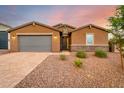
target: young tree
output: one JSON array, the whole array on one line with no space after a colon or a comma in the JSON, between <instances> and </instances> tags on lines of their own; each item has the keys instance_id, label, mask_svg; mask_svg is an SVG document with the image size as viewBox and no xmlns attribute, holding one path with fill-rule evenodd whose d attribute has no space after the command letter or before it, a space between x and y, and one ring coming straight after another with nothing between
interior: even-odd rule
<instances>
[{"instance_id":1,"label":"young tree","mask_svg":"<svg viewBox=\"0 0 124 93\"><path fill-rule=\"evenodd\" d=\"M113 34L114 38L114 39L116 43L119 47L118 46L121 60L122 71L124 68L123 63L123 59L122 48L124 43L123 38L124 40L124 5L120 6L116 9L116 14L112 17L111 17L108 19L110 23L110 27L109 32Z\"/></svg>"}]
</instances>

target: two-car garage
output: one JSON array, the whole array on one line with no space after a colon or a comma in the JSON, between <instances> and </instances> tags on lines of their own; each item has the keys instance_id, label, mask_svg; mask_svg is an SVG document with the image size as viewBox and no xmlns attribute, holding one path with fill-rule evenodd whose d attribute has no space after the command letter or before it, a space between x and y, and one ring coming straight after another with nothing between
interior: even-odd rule
<instances>
[{"instance_id":1,"label":"two-car garage","mask_svg":"<svg viewBox=\"0 0 124 93\"><path fill-rule=\"evenodd\" d=\"M22 52L59 52L60 50L60 31L56 29L51 27L52 26L48 26L37 22L32 22L25 24L18 27L13 28L8 31L10 35L10 51L15 52L21 51Z\"/></svg>"},{"instance_id":2,"label":"two-car garage","mask_svg":"<svg viewBox=\"0 0 124 93\"><path fill-rule=\"evenodd\" d=\"M34 52L50 52L52 48L51 45L52 47L52 36L48 35L50 36L37 35L39 36L35 35L20 35L19 37L18 35L19 43L19 51L26 52L31 52L29 51Z\"/></svg>"}]
</instances>

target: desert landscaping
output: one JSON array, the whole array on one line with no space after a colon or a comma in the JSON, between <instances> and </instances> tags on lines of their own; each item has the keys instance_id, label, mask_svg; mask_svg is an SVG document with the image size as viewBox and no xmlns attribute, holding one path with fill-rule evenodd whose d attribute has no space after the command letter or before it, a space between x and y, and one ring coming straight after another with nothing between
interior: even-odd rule
<instances>
[{"instance_id":1,"label":"desert landscaping","mask_svg":"<svg viewBox=\"0 0 124 93\"><path fill-rule=\"evenodd\" d=\"M108 88L109 87L124 87L124 71L122 71L120 63L120 60L119 53L108 53L108 57L106 58L99 58L94 55L95 54L91 52L87 52L87 57L80 60L83 62L83 63L81 67L80 68L75 66L74 62L77 58L75 55L75 53L71 53L71 54L66 56L66 60L61 60L59 55L51 55L45 60L40 64L29 74L19 83L14 87L18 88L37 87L51 88L50 87L54 88L57 87L65 88L64 87L74 88L73 87L81 88L92 87L98 88L97 87L105 88L104 87Z\"/></svg>"}]
</instances>

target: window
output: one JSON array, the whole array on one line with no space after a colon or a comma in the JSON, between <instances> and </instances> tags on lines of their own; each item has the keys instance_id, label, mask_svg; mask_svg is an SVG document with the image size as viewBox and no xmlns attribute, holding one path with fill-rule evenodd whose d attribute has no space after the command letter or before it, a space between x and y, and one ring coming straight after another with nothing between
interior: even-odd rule
<instances>
[{"instance_id":1,"label":"window","mask_svg":"<svg viewBox=\"0 0 124 93\"><path fill-rule=\"evenodd\" d=\"M93 45L94 41L94 35L92 33L88 33L87 35L86 33L86 45Z\"/></svg>"}]
</instances>

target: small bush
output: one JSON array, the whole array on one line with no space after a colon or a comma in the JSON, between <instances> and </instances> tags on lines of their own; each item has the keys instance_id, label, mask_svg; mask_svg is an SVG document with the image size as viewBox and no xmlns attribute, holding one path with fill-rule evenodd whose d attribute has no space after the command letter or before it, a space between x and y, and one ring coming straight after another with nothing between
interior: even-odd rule
<instances>
[{"instance_id":1,"label":"small bush","mask_svg":"<svg viewBox=\"0 0 124 93\"><path fill-rule=\"evenodd\" d=\"M74 63L77 67L81 67L83 64L81 60L80 59L76 59L74 62Z\"/></svg>"},{"instance_id":2,"label":"small bush","mask_svg":"<svg viewBox=\"0 0 124 93\"><path fill-rule=\"evenodd\" d=\"M60 54L60 59L62 60L66 60L66 56L64 54Z\"/></svg>"},{"instance_id":3,"label":"small bush","mask_svg":"<svg viewBox=\"0 0 124 93\"><path fill-rule=\"evenodd\" d=\"M103 51L105 50L97 49L95 52L95 56L102 58L106 58L107 56L107 52Z\"/></svg>"},{"instance_id":4,"label":"small bush","mask_svg":"<svg viewBox=\"0 0 124 93\"><path fill-rule=\"evenodd\" d=\"M78 51L76 54L77 57L82 58L86 58L86 53L85 52L81 50L82 51Z\"/></svg>"}]
</instances>

